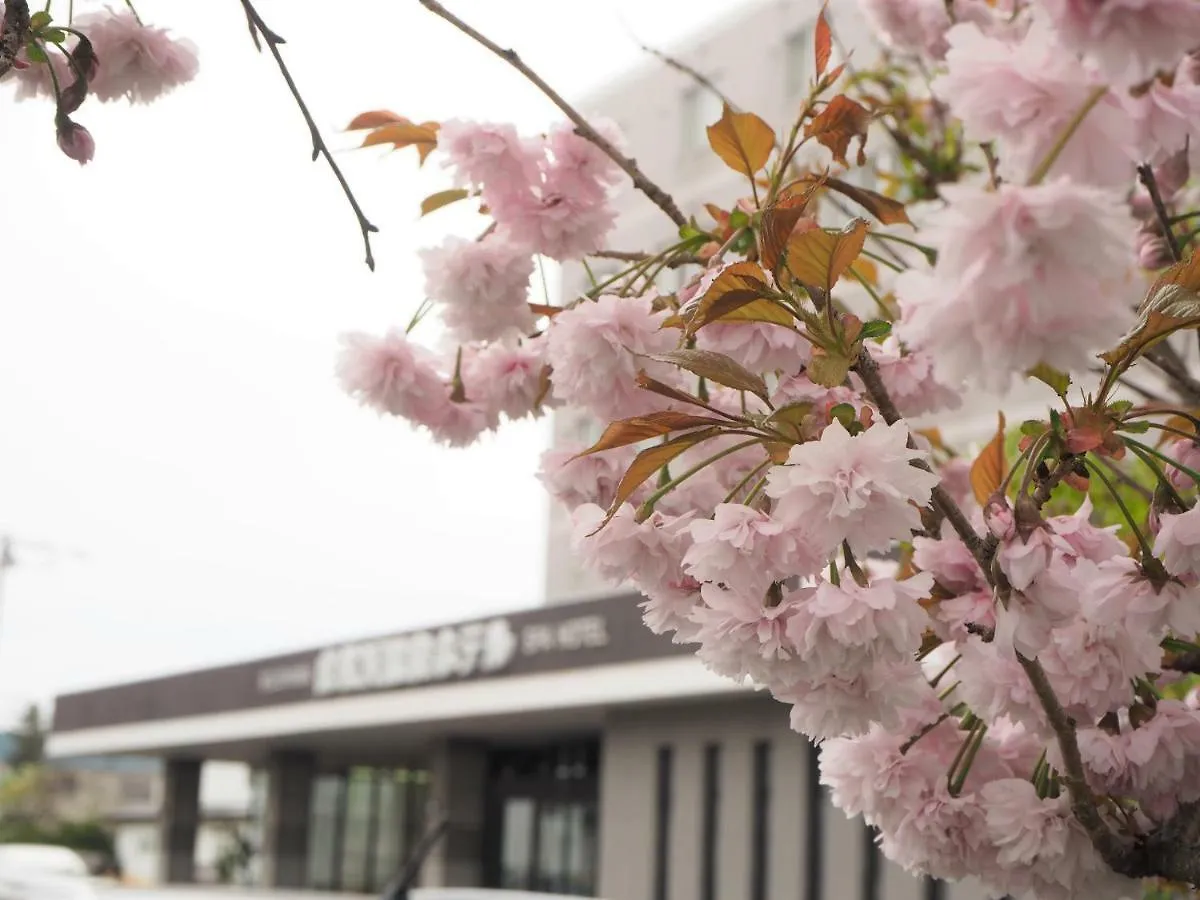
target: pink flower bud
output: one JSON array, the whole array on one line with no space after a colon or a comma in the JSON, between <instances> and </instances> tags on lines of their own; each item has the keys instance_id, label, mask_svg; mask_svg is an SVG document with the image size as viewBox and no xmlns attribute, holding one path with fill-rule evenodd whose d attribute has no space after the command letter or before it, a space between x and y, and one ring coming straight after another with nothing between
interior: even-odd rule
<instances>
[{"instance_id":1,"label":"pink flower bud","mask_svg":"<svg viewBox=\"0 0 1200 900\"><path fill-rule=\"evenodd\" d=\"M72 121L68 116L60 114L56 119L57 138L58 146L67 156L83 165L92 160L95 149L95 141L86 128Z\"/></svg>"},{"instance_id":2,"label":"pink flower bud","mask_svg":"<svg viewBox=\"0 0 1200 900\"><path fill-rule=\"evenodd\" d=\"M1002 495L997 494L988 500L984 508L984 520L990 532L999 539L1006 540L1013 536L1015 528L1015 520L1013 511Z\"/></svg>"},{"instance_id":3,"label":"pink flower bud","mask_svg":"<svg viewBox=\"0 0 1200 900\"><path fill-rule=\"evenodd\" d=\"M1135 237L1135 249L1139 265L1144 269L1155 270L1164 268L1172 264L1173 260L1170 249L1165 238L1158 229L1156 225L1148 224L1140 227Z\"/></svg>"}]
</instances>

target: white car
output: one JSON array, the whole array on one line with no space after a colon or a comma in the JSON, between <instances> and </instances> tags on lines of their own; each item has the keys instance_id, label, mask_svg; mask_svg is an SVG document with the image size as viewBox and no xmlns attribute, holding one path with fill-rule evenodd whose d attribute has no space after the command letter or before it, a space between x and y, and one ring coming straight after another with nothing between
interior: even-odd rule
<instances>
[{"instance_id":1,"label":"white car","mask_svg":"<svg viewBox=\"0 0 1200 900\"><path fill-rule=\"evenodd\" d=\"M78 854L68 848L46 845L22 844L0 844L0 900L96 900L86 863Z\"/></svg>"}]
</instances>

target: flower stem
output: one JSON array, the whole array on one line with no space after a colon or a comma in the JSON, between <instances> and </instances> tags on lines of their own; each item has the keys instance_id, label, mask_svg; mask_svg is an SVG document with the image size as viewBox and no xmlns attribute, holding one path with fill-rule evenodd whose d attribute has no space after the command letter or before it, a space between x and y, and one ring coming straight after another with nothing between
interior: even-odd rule
<instances>
[{"instance_id":1,"label":"flower stem","mask_svg":"<svg viewBox=\"0 0 1200 900\"><path fill-rule=\"evenodd\" d=\"M714 462L733 453L761 442L759 438L754 438L731 446L698 463L678 476L671 479L651 494L641 506L639 513L648 515L658 501L681 483L693 476Z\"/></svg>"},{"instance_id":2,"label":"flower stem","mask_svg":"<svg viewBox=\"0 0 1200 900\"><path fill-rule=\"evenodd\" d=\"M1132 449L1137 448L1183 472L1195 482L1200 485L1200 473L1183 465L1160 451L1132 438L1122 437L1123 442Z\"/></svg>"},{"instance_id":3,"label":"flower stem","mask_svg":"<svg viewBox=\"0 0 1200 900\"><path fill-rule=\"evenodd\" d=\"M1043 181L1059 157L1086 117L1107 92L1107 86L1099 86L1094 89L1077 112L1067 124L1062 133L1036 168L1030 178L1029 186L1036 186Z\"/></svg>"},{"instance_id":4,"label":"flower stem","mask_svg":"<svg viewBox=\"0 0 1200 900\"><path fill-rule=\"evenodd\" d=\"M1153 558L1153 551L1147 539L1135 522L1132 514L1112 483L1106 476L1101 467L1085 455L1083 458L1088 468L1099 478L1118 505L1135 536L1145 558Z\"/></svg>"}]
</instances>

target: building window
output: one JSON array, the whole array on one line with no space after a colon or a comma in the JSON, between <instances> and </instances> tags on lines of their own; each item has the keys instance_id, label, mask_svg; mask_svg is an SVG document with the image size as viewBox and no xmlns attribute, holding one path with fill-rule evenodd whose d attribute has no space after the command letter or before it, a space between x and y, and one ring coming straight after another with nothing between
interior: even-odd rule
<instances>
[{"instance_id":1,"label":"building window","mask_svg":"<svg viewBox=\"0 0 1200 900\"><path fill-rule=\"evenodd\" d=\"M723 102L714 92L699 85L693 85L684 93L682 107L682 126L681 143L685 156L694 156L709 148L706 128L719 121L723 112Z\"/></svg>"},{"instance_id":2,"label":"building window","mask_svg":"<svg viewBox=\"0 0 1200 900\"><path fill-rule=\"evenodd\" d=\"M806 96L815 73L813 68L812 49L813 34L811 28L807 26L792 32L787 38L785 45L785 63L786 89L789 100Z\"/></svg>"}]
</instances>

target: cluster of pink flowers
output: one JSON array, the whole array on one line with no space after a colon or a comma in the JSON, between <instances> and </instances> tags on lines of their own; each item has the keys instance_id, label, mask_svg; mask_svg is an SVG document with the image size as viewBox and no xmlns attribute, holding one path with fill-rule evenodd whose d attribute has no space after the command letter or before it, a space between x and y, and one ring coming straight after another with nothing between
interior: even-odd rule
<instances>
[{"instance_id":1,"label":"cluster of pink flowers","mask_svg":"<svg viewBox=\"0 0 1200 900\"><path fill-rule=\"evenodd\" d=\"M1200 61L1184 56L1200 46L1200 2L1182 0L1045 1L863 0L863 7L895 53L922 58L931 96L961 128L978 161L917 215L926 256L900 250L885 293L897 301L894 335L879 321L836 370L825 324L841 314L804 280L804 293L764 268L767 252L738 254L736 233L700 273L670 297L639 276L548 310L526 302L536 255L567 261L596 251L614 221L608 192L620 169L568 126L528 139L506 125L445 122L437 142L457 185L477 195L495 223L477 242L454 239L423 253L427 291L454 341L454 351L436 356L395 331L382 339L349 336L338 369L343 386L366 405L417 424L453 446L555 402L607 423L634 417L632 442L560 448L543 455L539 477L571 515L578 554L600 577L641 590L646 626L690 645L713 672L764 689L789 708L792 727L822 745L822 777L838 807L878 828L884 853L913 871L950 879L978 876L995 892L1052 898L1129 896L1136 885L1110 870L1071 811L1053 720L1028 673L1033 661L1078 731L1085 777L1120 816L1111 826L1131 836L1151 829L1200 794L1200 703L1165 697L1164 647L1192 646L1200 630L1200 508L1194 504L1200 445L1187 439L1162 446L1164 481L1138 556L1082 502L1071 514L1049 514L1033 496L1037 458L1021 482L983 487L910 419L961 408L965 389L1005 390L1032 371L1083 373L1133 325L1138 265L1150 259L1145 225L1157 215L1148 196L1134 189L1137 163L1152 164L1167 202L1186 190L1200 113ZM1026 433L1066 447L1063 466L1094 450L1075 408ZM722 282L758 301L787 296L767 314L700 321ZM622 483L636 457L683 428L701 433L630 491Z\"/></svg>"},{"instance_id":2,"label":"cluster of pink flowers","mask_svg":"<svg viewBox=\"0 0 1200 900\"><path fill-rule=\"evenodd\" d=\"M84 93L70 99L72 84L80 74L88 82L86 95L107 103L126 98L131 104L148 104L195 78L199 69L198 50L190 40L175 37L166 29L143 23L132 8L116 9L109 7L77 15L67 26L85 36L92 52L78 58L79 40L72 31L60 47L42 43L39 48L43 61L33 63L25 49L19 55L19 63L3 79L14 83L16 100L42 98L58 102L57 135L60 148L69 157L84 165L93 159L96 144L87 129L68 118L84 99Z\"/></svg>"}]
</instances>

